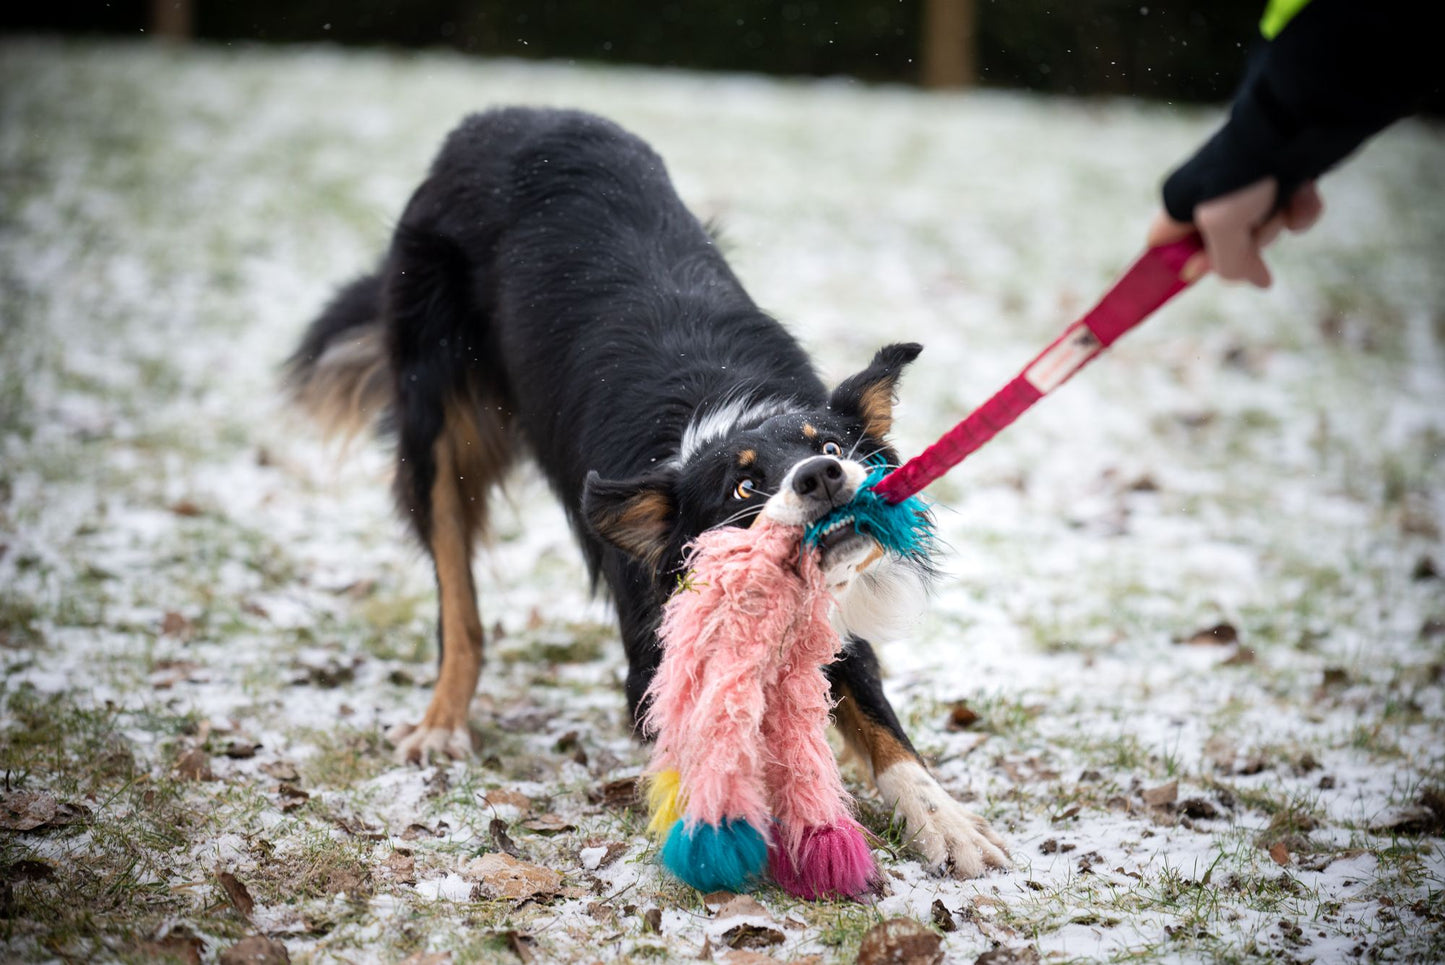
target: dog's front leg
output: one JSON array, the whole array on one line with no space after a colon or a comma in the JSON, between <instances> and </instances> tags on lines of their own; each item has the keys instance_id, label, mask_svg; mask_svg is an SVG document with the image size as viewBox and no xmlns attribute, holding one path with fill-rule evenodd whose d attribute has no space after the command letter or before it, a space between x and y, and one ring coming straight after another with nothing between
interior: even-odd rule
<instances>
[{"instance_id":1,"label":"dog's front leg","mask_svg":"<svg viewBox=\"0 0 1445 965\"><path fill-rule=\"evenodd\" d=\"M847 744L868 767L882 800L904 822L907 841L933 873L966 878L981 876L987 869L1008 867L1009 860L1005 844L984 819L954 800L936 781L913 749L882 689L877 660L868 642L852 636L839 660L828 668L835 701L834 720Z\"/></svg>"}]
</instances>

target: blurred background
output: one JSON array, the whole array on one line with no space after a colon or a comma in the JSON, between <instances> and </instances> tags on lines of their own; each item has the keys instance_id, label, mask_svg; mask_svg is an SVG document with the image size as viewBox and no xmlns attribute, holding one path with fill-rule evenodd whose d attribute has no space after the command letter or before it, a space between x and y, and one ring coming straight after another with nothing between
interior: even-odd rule
<instances>
[{"instance_id":1,"label":"blurred background","mask_svg":"<svg viewBox=\"0 0 1445 965\"><path fill-rule=\"evenodd\" d=\"M339 4L325 0L115 0L9 4L0 23L9 32L91 35L156 35L178 41L344 44L404 48L448 48L476 55L813 76L846 75L869 81L949 88L984 86L1030 89L1072 95L1125 95L1199 103L1228 99L1255 36L1264 0L1214 0L1208 4L1138 0L690 0L602 3L586 0L362 0Z\"/></svg>"}]
</instances>

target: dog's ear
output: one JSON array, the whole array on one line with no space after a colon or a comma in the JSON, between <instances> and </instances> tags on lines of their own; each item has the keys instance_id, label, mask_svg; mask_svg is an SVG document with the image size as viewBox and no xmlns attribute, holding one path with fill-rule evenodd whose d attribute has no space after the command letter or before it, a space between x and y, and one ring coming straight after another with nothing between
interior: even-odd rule
<instances>
[{"instance_id":1,"label":"dog's ear","mask_svg":"<svg viewBox=\"0 0 1445 965\"><path fill-rule=\"evenodd\" d=\"M829 406L834 412L860 419L865 434L880 440L886 437L892 427L892 412L896 397L896 385L903 367L914 360L923 348L918 343L894 343L879 349L867 369L841 382L830 397Z\"/></svg>"},{"instance_id":2,"label":"dog's ear","mask_svg":"<svg viewBox=\"0 0 1445 965\"><path fill-rule=\"evenodd\" d=\"M595 470L586 476L582 500L583 514L589 525L599 537L656 569L667 547L675 513L672 474L658 473L631 480L603 480Z\"/></svg>"}]
</instances>

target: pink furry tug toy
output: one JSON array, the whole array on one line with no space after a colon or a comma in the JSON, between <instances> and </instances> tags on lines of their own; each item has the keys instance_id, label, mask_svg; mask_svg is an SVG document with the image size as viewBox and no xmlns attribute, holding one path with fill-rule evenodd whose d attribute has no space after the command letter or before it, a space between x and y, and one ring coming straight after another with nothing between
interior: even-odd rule
<instances>
[{"instance_id":1,"label":"pink furry tug toy","mask_svg":"<svg viewBox=\"0 0 1445 965\"><path fill-rule=\"evenodd\" d=\"M983 444L1190 283L1182 269L1203 246L1193 237L1147 251L1090 312L1073 324L1012 381L927 450L892 472L877 468L851 501L806 528L781 524L764 512L750 529L723 527L704 532L692 546L689 576L666 604L659 634L664 656L651 686L645 725L656 741L649 774L650 833L665 838L660 860L676 876L701 892L751 890L770 872L779 886L800 898L859 897L869 891L878 872L863 831L850 814L850 802L824 734L831 705L823 668L838 656L842 641L829 622L831 598L824 586L816 546L817 535L843 522L874 538L882 550L906 556L930 538L928 515L914 495Z\"/></svg>"},{"instance_id":2,"label":"pink furry tug toy","mask_svg":"<svg viewBox=\"0 0 1445 965\"><path fill-rule=\"evenodd\" d=\"M815 551L803 549L803 528L776 523L764 513L750 529L722 528L706 531L693 546L690 578L667 604L660 630L664 657L651 686L647 725L657 741L649 771L650 832L666 836L660 859L669 871L699 891L748 891L768 872L787 892L806 899L862 896L878 872L863 831L850 815L850 802L825 734L831 704L823 668L837 656L842 642L828 620L831 603Z\"/></svg>"}]
</instances>

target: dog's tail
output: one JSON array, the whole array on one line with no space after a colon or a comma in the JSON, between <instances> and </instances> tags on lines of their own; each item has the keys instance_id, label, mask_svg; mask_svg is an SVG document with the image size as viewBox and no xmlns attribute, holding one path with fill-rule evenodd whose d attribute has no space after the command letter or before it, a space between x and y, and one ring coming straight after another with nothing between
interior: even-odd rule
<instances>
[{"instance_id":1,"label":"dog's tail","mask_svg":"<svg viewBox=\"0 0 1445 965\"><path fill-rule=\"evenodd\" d=\"M361 277L344 286L309 327L297 349L285 364L283 380L291 401L318 423L327 436L347 441L383 420L391 409L395 393L381 309L383 281L379 273Z\"/></svg>"}]
</instances>

